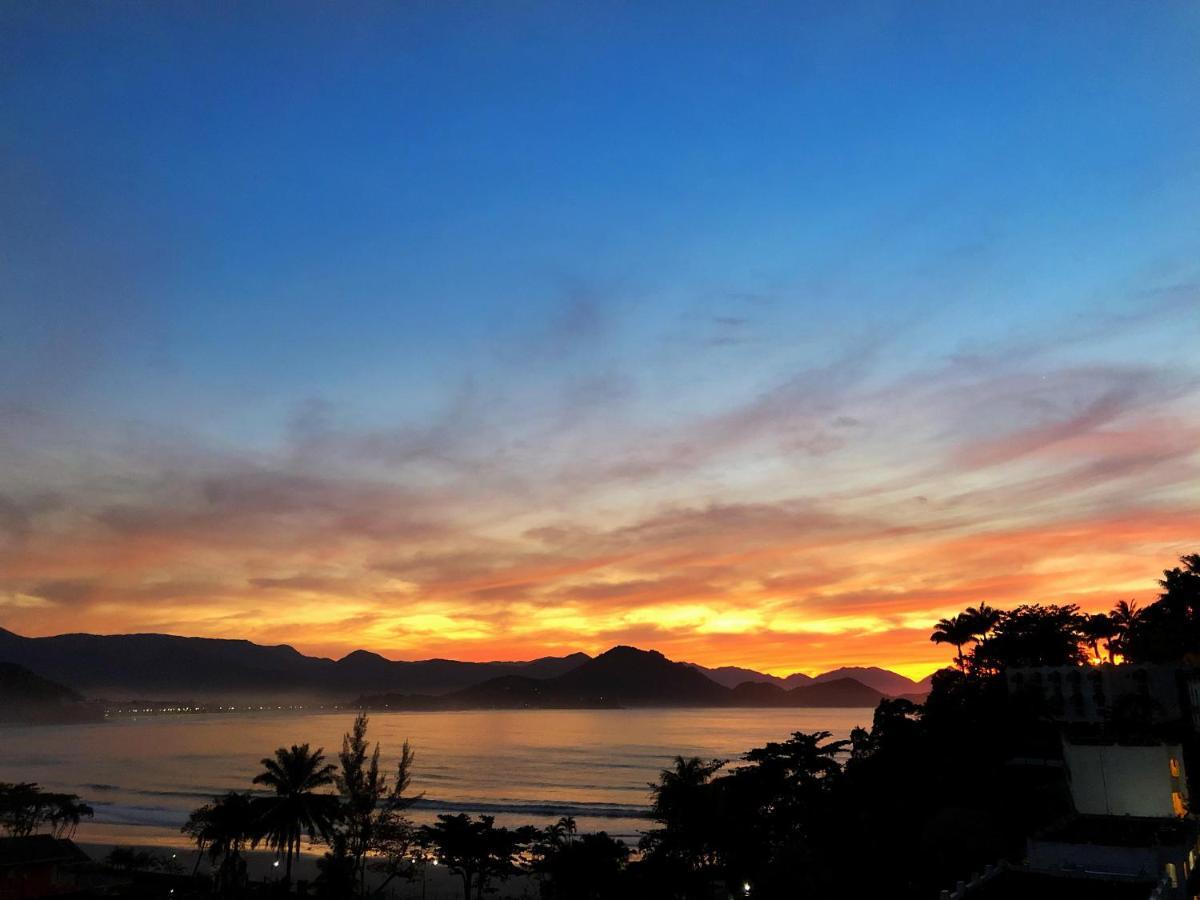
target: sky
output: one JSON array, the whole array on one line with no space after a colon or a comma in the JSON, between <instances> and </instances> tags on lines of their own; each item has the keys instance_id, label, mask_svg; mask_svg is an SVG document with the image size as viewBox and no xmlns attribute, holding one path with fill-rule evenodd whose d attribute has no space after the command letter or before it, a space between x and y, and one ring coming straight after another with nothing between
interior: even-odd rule
<instances>
[{"instance_id":1,"label":"sky","mask_svg":"<svg viewBox=\"0 0 1200 900\"><path fill-rule=\"evenodd\" d=\"M1200 7L1194 3L654 3L12 3L0 10L0 626L23 634L150 632L250 639L336 657L361 646L394 658L519 659L629 643L704 664L814 673L843 665L878 665L921 677L950 658L927 638L934 620L972 604L1077 603L1088 610L1154 594L1158 573L1200 543Z\"/></svg>"}]
</instances>

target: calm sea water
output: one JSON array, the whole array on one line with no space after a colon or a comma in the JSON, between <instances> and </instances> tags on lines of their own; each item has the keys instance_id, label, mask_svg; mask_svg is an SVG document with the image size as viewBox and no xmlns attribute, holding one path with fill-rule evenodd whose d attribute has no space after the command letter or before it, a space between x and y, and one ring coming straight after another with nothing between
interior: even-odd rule
<instances>
[{"instance_id":1,"label":"calm sea water","mask_svg":"<svg viewBox=\"0 0 1200 900\"><path fill-rule=\"evenodd\" d=\"M581 830L605 830L632 840L647 826L648 784L676 754L733 759L749 749L798 731L827 730L842 738L856 725L870 723L870 709L770 710L576 710L419 712L376 713L371 716L370 737L382 745L382 760L390 767L406 737L417 752L413 788L425 795L412 818L425 822L442 812L493 813L500 824L545 824L567 814L575 817ZM0 781L36 781L49 788L78 793L96 808L95 821L80 828L80 840L166 845L182 843L178 832L189 811L212 796L231 789L248 789L261 759L280 745L308 742L335 756L353 713L263 712L121 719L96 725L0 727Z\"/></svg>"}]
</instances>

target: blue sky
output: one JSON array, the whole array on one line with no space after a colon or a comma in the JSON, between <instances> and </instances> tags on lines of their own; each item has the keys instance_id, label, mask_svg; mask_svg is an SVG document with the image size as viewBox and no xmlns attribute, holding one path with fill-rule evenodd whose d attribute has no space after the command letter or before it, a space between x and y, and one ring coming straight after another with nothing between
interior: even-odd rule
<instances>
[{"instance_id":1,"label":"blue sky","mask_svg":"<svg viewBox=\"0 0 1200 900\"><path fill-rule=\"evenodd\" d=\"M958 473L968 444L1044 434L1048 428L1119 429L1124 455L1134 434L1165 430L1141 452L1172 467L1170 477L1147 462L1107 493L1059 505L1084 517L1144 512L1166 492L1186 515L1196 500L1185 443L1194 423L1200 231L1200 9L1194 3L1032 4L176 4L8 4L0 14L3 127L0 368L7 425L0 425L0 496L15 510L11 554L33 541L115 540L106 510L210 508L212 473L330 479L353 511L380 485L443 512L437 554L506 550L489 572L518 566L538 528L583 522L612 531L679 511L800 500L841 516L883 486L927 498L937 459L971 485L1027 483L1033 473ZM48 630L85 608L99 621L182 630L252 630L263 605L213 576L215 549L185 533L183 558L116 575L78 565L63 573L29 564L6 587L30 630ZM726 599L756 583L758 610L807 600L766 590L776 564L747 565L723 583L688 586L684 635L724 620ZM488 651L535 644L505 629L526 596L490 605L463 600L453 579L413 590L455 622L477 619ZM648 621L668 643L673 612L654 600L593 631L546 631L549 645L632 635ZM185 618L146 584L207 584L214 606L248 612L230 625ZM377 550L358 547L339 566L365 609ZM987 507L939 523L971 535L998 519L1028 522L1027 509ZM319 517L329 501L270 495L253 515ZM413 652L430 636L379 618L369 639ZM660 564L651 574L599 568L605 585L669 579ZM605 615L566 581L556 584L584 622ZM41 583L77 585L75 604L38 595ZM884 623L896 646L919 629L894 617ZM306 555L285 565L307 574L336 564ZM1099 439L1084 447L1097 466L1114 459ZM1045 478L1080 459L1036 460ZM748 636L744 660L782 666L774 649L759 661ZM179 473L201 473L190 493Z\"/></svg>"}]
</instances>

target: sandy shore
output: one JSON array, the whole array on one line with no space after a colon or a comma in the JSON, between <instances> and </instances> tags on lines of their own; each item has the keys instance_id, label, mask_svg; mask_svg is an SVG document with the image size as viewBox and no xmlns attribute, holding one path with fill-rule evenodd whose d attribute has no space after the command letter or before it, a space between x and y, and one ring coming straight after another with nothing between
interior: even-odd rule
<instances>
[{"instance_id":1,"label":"sandy shore","mask_svg":"<svg viewBox=\"0 0 1200 900\"><path fill-rule=\"evenodd\" d=\"M172 856L182 872L189 873L197 866L201 875L210 871L207 857L200 856L193 845L189 845L182 837L178 840L146 834L147 829L133 826L95 824L81 826L75 842L95 860L102 861L115 846L131 847L164 856ZM394 880L388 887L385 896L395 900L462 900L461 880L445 867L428 865L423 875L410 882ZM277 858L273 852L259 849L246 853L249 878L254 881L269 881L282 876L282 863L275 865ZM523 875L497 885L499 891L489 896L508 900L537 900L538 890L535 880ZM323 845L307 845L293 865L293 877L296 881L305 880L312 881L317 875L316 861L326 851Z\"/></svg>"}]
</instances>

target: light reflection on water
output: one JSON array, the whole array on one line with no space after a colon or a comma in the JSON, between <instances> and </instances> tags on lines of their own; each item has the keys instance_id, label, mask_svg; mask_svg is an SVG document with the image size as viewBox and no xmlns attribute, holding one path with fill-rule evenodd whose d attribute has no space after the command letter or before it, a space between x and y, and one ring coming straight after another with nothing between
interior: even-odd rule
<instances>
[{"instance_id":1,"label":"light reflection on water","mask_svg":"<svg viewBox=\"0 0 1200 900\"><path fill-rule=\"evenodd\" d=\"M544 824L572 814L582 831L603 830L632 839L646 826L647 786L676 755L734 759L749 749L798 731L827 730L844 739L855 725L870 723L870 709L644 709L417 712L374 713L371 718L369 737L382 745L382 761L390 768L405 737L417 752L413 789L426 795L412 818L427 822L440 812L490 813L502 824ZM96 808L95 824L82 826L79 836L84 841L107 825L137 826L136 835L150 844L174 840L189 811L215 793L249 788L261 758L283 744L306 743L324 747L333 762L354 714L285 711L148 717L87 725L0 728L0 781L36 781L51 789L77 792Z\"/></svg>"}]
</instances>

